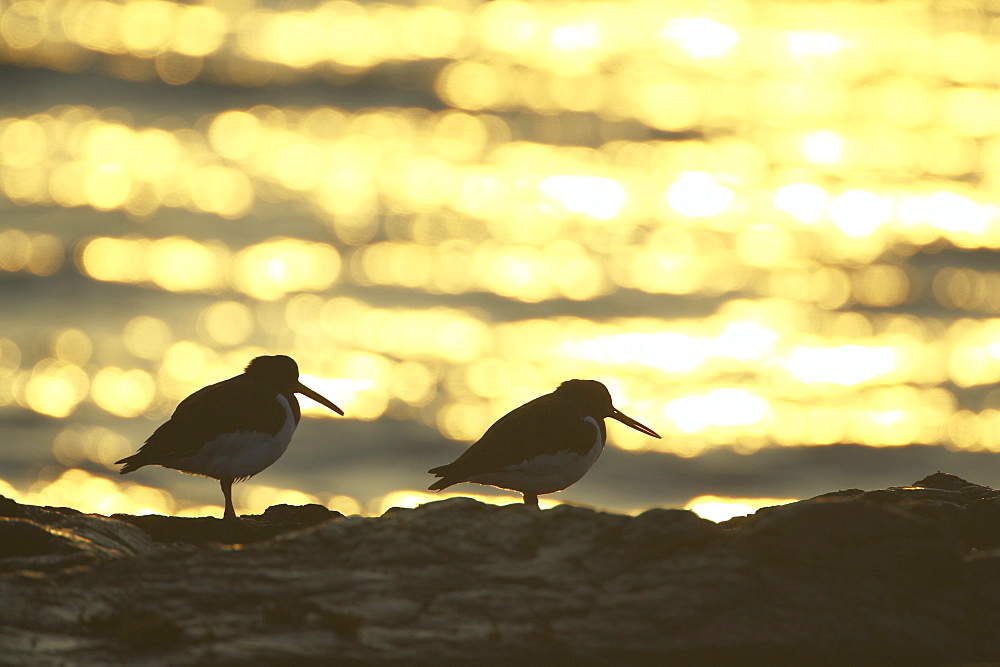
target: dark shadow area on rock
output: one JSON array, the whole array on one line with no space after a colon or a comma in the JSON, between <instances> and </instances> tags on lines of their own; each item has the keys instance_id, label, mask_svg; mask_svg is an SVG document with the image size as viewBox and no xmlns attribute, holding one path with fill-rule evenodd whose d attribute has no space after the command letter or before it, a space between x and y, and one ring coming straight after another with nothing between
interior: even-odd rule
<instances>
[{"instance_id":1,"label":"dark shadow area on rock","mask_svg":"<svg viewBox=\"0 0 1000 667\"><path fill-rule=\"evenodd\" d=\"M221 520L166 517L102 517L0 501L6 515L0 529L19 546L0 541L0 646L11 661L106 663L142 662L215 664L254 661L286 662L405 663L740 664L935 664L1000 662L996 598L1000 593L997 491L939 472L911 485L868 491L840 490L716 525L686 510L652 509L632 517L565 505L541 512L521 505L495 506L460 497L387 512L380 518L342 517L319 506L277 507L228 527ZM227 528L251 539L234 546L219 545Z\"/></svg>"},{"instance_id":2,"label":"dark shadow area on rock","mask_svg":"<svg viewBox=\"0 0 1000 667\"><path fill-rule=\"evenodd\" d=\"M109 518L84 514L70 508L38 507L20 504L0 495L0 558L50 555L57 552L98 551L102 545L113 550L125 546L135 548L135 535L139 534L153 542L206 543L236 544L262 541L287 532L303 529L330 520L343 518L343 514L315 504L301 506L279 505L271 506L262 515L247 515L238 520L230 521L209 517L182 517L151 515L138 516L115 514Z\"/></svg>"},{"instance_id":3,"label":"dark shadow area on rock","mask_svg":"<svg viewBox=\"0 0 1000 667\"><path fill-rule=\"evenodd\" d=\"M141 529L157 542L207 543L211 542L227 544L259 542L286 532L303 529L325 521L342 518L342 514L320 505L313 504L302 506L278 505L269 507L262 515L246 515L237 520L227 520L208 517L174 517L154 515L136 516L116 514L111 518L126 522Z\"/></svg>"}]
</instances>

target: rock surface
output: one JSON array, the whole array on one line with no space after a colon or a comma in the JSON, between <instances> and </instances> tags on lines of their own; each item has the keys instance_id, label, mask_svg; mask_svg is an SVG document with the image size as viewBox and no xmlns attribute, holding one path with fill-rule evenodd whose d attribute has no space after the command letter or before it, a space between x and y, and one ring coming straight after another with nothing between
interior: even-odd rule
<instances>
[{"instance_id":1,"label":"rock surface","mask_svg":"<svg viewBox=\"0 0 1000 667\"><path fill-rule=\"evenodd\" d=\"M35 664L268 664L316 661L344 663L497 663L818 664L982 663L1000 660L1000 493L939 472L911 486L872 491L840 491L716 525L685 510L652 509L634 518L565 505L539 512L520 505L492 506L461 498L429 503L413 510L395 509L378 518L344 517L320 507L277 507L236 527L215 519L83 515L69 509L28 507L0 497L0 662Z\"/></svg>"}]
</instances>

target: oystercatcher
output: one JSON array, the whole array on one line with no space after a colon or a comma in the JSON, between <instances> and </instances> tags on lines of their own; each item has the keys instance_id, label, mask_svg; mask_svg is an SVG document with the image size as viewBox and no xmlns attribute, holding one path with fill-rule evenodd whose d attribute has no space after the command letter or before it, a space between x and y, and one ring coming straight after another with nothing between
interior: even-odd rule
<instances>
[{"instance_id":1,"label":"oystercatcher","mask_svg":"<svg viewBox=\"0 0 1000 667\"><path fill-rule=\"evenodd\" d=\"M242 374L200 389L183 400L168 421L163 424L146 440L137 453L116 462L124 465L119 474L127 474L147 465L156 465L219 480L225 499L224 519L235 519L236 515L232 501L232 483L252 477L274 463L285 451L300 420L300 407L294 393L301 393L342 415L343 411L329 400L299 382L297 363L287 355L255 357L247 366Z\"/></svg>"},{"instance_id":2,"label":"oystercatcher","mask_svg":"<svg viewBox=\"0 0 1000 667\"><path fill-rule=\"evenodd\" d=\"M564 382L553 392L539 397L511 411L492 425L483 436L452 463L428 470L441 479L430 486L430 490L440 490L461 482L472 482L522 492L525 505L538 507L538 495L562 490L581 479L601 454L607 438L604 418L609 417L650 436L660 438L657 433L614 408L611 397L606 387L598 381L573 379Z\"/></svg>"}]
</instances>

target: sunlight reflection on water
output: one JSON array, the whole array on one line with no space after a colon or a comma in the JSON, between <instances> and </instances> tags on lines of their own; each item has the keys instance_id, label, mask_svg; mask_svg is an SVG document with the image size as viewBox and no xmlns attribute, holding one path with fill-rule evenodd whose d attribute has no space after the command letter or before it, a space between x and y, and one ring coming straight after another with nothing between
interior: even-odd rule
<instances>
[{"instance_id":1,"label":"sunlight reflection on water","mask_svg":"<svg viewBox=\"0 0 1000 667\"><path fill-rule=\"evenodd\" d=\"M142 486L96 481L137 444L111 427L111 418L146 420L151 431L189 392L237 373L256 354L284 351L298 359L308 382L358 420L397 419L432 427L451 440L473 441L502 413L574 376L605 380L621 409L668 436L657 442L612 425L611 443L632 453L650 448L688 458L722 447L749 454L764 448L856 443L875 447L916 443L959 451L1000 451L1000 279L995 253L1000 246L1000 105L998 69L985 66L997 45L987 13L968 3L646 3L473 1L412 4L331 2L272 8L252 1L191 3L85 1L77 3L15 2L0 7L0 52L11 100L30 95L12 73L54 70L117 90L118 106L101 106L100 95L67 105L54 82L23 104L0 103L0 277L12 302L0 341L0 410L13 417L42 416L67 423L52 441L30 444L67 469L64 476L7 480L33 502L71 502L98 511L188 511ZM247 487L246 506L292 498L360 511L424 497L405 489L379 500ZM146 95L155 81L180 94L193 84L204 92L167 103ZM326 101L295 105L282 95L318 90ZM237 89L252 101L236 107L228 95ZM330 418L304 399L304 415ZM393 104L367 101L376 88Z\"/></svg>"},{"instance_id":2,"label":"sunlight reflection on water","mask_svg":"<svg viewBox=\"0 0 1000 667\"><path fill-rule=\"evenodd\" d=\"M752 514L763 507L770 507L793 502L798 499L762 498L728 498L709 495L694 498L688 502L684 509L691 510L703 518L716 522L722 522L735 517L746 516Z\"/></svg>"}]
</instances>

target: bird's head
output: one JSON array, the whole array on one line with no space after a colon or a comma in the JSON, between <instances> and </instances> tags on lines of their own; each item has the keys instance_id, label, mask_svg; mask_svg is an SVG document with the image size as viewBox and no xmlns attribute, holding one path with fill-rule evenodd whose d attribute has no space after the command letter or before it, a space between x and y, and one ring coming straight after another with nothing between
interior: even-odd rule
<instances>
[{"instance_id":1,"label":"bird's head","mask_svg":"<svg viewBox=\"0 0 1000 667\"><path fill-rule=\"evenodd\" d=\"M298 382L299 370L296 362L291 358L285 355L274 355L272 356L260 356L252 359L246 367L244 372L248 375L258 379L266 381L284 389L292 390Z\"/></svg>"},{"instance_id":2,"label":"bird's head","mask_svg":"<svg viewBox=\"0 0 1000 667\"><path fill-rule=\"evenodd\" d=\"M252 359L245 369L245 374L258 380L269 383L283 392L292 393L300 393L327 407L340 415L345 414L339 407L318 393L302 384L299 380L299 370L296 362L291 358L285 355L274 355L272 356L262 356Z\"/></svg>"},{"instance_id":3,"label":"bird's head","mask_svg":"<svg viewBox=\"0 0 1000 667\"><path fill-rule=\"evenodd\" d=\"M572 379L563 382L556 390L556 394L574 402L578 405L589 415L599 418L610 417L636 430L656 438L661 438L658 434L648 427L629 417L614 407L610 394L605 385L599 381L591 380Z\"/></svg>"}]
</instances>

